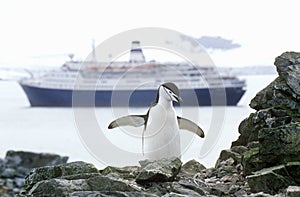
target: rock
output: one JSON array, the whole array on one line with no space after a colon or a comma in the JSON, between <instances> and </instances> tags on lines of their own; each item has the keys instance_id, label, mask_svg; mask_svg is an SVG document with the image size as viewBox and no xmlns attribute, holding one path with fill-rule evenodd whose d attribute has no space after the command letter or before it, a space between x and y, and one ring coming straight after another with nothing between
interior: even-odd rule
<instances>
[{"instance_id":1,"label":"rock","mask_svg":"<svg viewBox=\"0 0 300 197\"><path fill-rule=\"evenodd\" d=\"M298 132L300 123L288 123L293 119L291 118L282 118L287 116L287 113L274 108L270 108L266 110L261 110L253 114L242 122L247 122L247 126L252 125L252 135L254 134L258 136L254 137L250 137L247 133L251 133L248 129L244 130L237 141L233 143L233 147L237 144L248 144L248 148L252 150L247 151L243 154L242 161L245 170L245 174L248 174L254 171L260 170L264 167L271 167L271 166L290 161L299 161L300 142L299 138L300 132ZM251 141L257 138L258 141ZM271 118L274 121L270 123ZM280 114L282 117L278 117ZM272 118L276 116L278 118ZM284 121L289 119L290 121Z\"/></svg>"},{"instance_id":2,"label":"rock","mask_svg":"<svg viewBox=\"0 0 300 197\"><path fill-rule=\"evenodd\" d=\"M299 61L300 53L292 52L285 52L280 56L275 59L275 64L277 68L277 70L280 76L286 80L288 85L293 89L293 91L300 95L300 79L299 75L300 71L300 63Z\"/></svg>"},{"instance_id":3,"label":"rock","mask_svg":"<svg viewBox=\"0 0 300 197\"><path fill-rule=\"evenodd\" d=\"M188 195L176 193L175 192L171 192L169 193L168 193L162 196L163 197L185 197ZM193 194L196 196L194 197L200 196L198 194Z\"/></svg>"},{"instance_id":4,"label":"rock","mask_svg":"<svg viewBox=\"0 0 300 197\"><path fill-rule=\"evenodd\" d=\"M57 179L50 179L48 180L40 181L32 187L28 193L28 195L32 195L37 196L41 195L45 196L49 195L58 196L66 196L70 193L74 192L75 191L87 191L91 190L90 186L88 185L86 181L82 179L69 181L71 180Z\"/></svg>"},{"instance_id":5,"label":"rock","mask_svg":"<svg viewBox=\"0 0 300 197\"><path fill-rule=\"evenodd\" d=\"M234 193L234 196L237 197L243 197L247 196L247 192L245 190L241 189L239 190Z\"/></svg>"},{"instance_id":6,"label":"rock","mask_svg":"<svg viewBox=\"0 0 300 197\"><path fill-rule=\"evenodd\" d=\"M269 167L291 161L300 161L300 140L300 128L298 123L291 123L289 124L285 124L282 126L266 128L260 128L258 135L258 142L251 142L252 146L250 147L250 143L248 143L249 150L244 153L242 158L242 162L244 167L244 173L247 175L251 174L251 172L260 170L265 167Z\"/></svg>"},{"instance_id":7,"label":"rock","mask_svg":"<svg viewBox=\"0 0 300 197\"><path fill-rule=\"evenodd\" d=\"M141 191L142 189L143 188L139 187L133 183L130 182L126 180L120 179L116 179L111 177L107 177L99 175L100 176L97 176L87 179L87 183L90 187L92 191Z\"/></svg>"},{"instance_id":8,"label":"rock","mask_svg":"<svg viewBox=\"0 0 300 197\"><path fill-rule=\"evenodd\" d=\"M210 192L206 191L207 187L205 183L198 181L200 180L196 180L189 178L181 178L178 182L174 182L172 185L172 191L177 193L186 195L191 196L206 196L210 194L208 193Z\"/></svg>"},{"instance_id":9,"label":"rock","mask_svg":"<svg viewBox=\"0 0 300 197\"><path fill-rule=\"evenodd\" d=\"M275 65L279 74L279 77L262 91L258 93L256 97L252 100L250 106L255 109L259 110L260 109L265 109L270 107L277 106L283 108L287 108L299 112L300 88L300 65L298 59L300 53L290 52L287 52L278 57L277 57L275 61Z\"/></svg>"},{"instance_id":10,"label":"rock","mask_svg":"<svg viewBox=\"0 0 300 197\"><path fill-rule=\"evenodd\" d=\"M286 164L285 165L285 169L288 173L289 171L289 177L291 177L293 181L295 181L299 186L300 182L300 162L290 162Z\"/></svg>"},{"instance_id":11,"label":"rock","mask_svg":"<svg viewBox=\"0 0 300 197\"><path fill-rule=\"evenodd\" d=\"M8 151L4 159L0 159L0 196L14 196L23 191L24 191L24 187L25 177L33 168L42 166L47 165L55 165L67 162L68 157L62 157L56 154L36 153L21 151Z\"/></svg>"},{"instance_id":12,"label":"rock","mask_svg":"<svg viewBox=\"0 0 300 197\"><path fill-rule=\"evenodd\" d=\"M210 188L210 192L209 193L216 196L229 196L229 191L232 185L229 183L218 183L214 185Z\"/></svg>"},{"instance_id":13,"label":"rock","mask_svg":"<svg viewBox=\"0 0 300 197\"><path fill-rule=\"evenodd\" d=\"M232 166L233 164L238 165L236 164L241 163L241 158L242 156L238 153L231 150L222 150L218 159L215 165L216 169L217 168L219 167L221 162L224 161L225 161L231 158L233 161Z\"/></svg>"},{"instance_id":14,"label":"rock","mask_svg":"<svg viewBox=\"0 0 300 197\"><path fill-rule=\"evenodd\" d=\"M181 167L182 163L179 158L173 158L169 159L163 159L155 161L151 161L147 160L140 162L141 166L141 168L136 178L136 182L141 183L152 182L156 182L173 181L178 173Z\"/></svg>"},{"instance_id":15,"label":"rock","mask_svg":"<svg viewBox=\"0 0 300 197\"><path fill-rule=\"evenodd\" d=\"M252 114L239 125L239 131L241 134L239 138L236 142L233 142L233 146L240 145L247 146L248 143L254 141L258 141L258 133L261 129L265 128L276 127L280 126L294 122L299 122L298 112L300 108L299 102L289 95L293 94L287 85L283 85L285 84L284 79L278 78L273 82L266 88L257 94L255 98L251 102L250 106L258 111ZM283 93L286 92L286 94Z\"/></svg>"},{"instance_id":16,"label":"rock","mask_svg":"<svg viewBox=\"0 0 300 197\"><path fill-rule=\"evenodd\" d=\"M290 123L292 124L287 124L279 127L262 129L259 133L259 156L262 161L269 164L271 166L289 162L294 161L300 161L300 123Z\"/></svg>"},{"instance_id":17,"label":"rock","mask_svg":"<svg viewBox=\"0 0 300 197\"><path fill-rule=\"evenodd\" d=\"M182 166L180 171L178 175L179 176L190 177L194 177L197 173L201 173L202 171L202 170L206 169L205 166L198 162L199 161L193 160L191 160L187 162L183 165Z\"/></svg>"},{"instance_id":18,"label":"rock","mask_svg":"<svg viewBox=\"0 0 300 197\"><path fill-rule=\"evenodd\" d=\"M252 192L263 192L268 193L273 195L274 194L278 193L279 190L287 188L290 185L295 185L300 184L299 180L300 168L300 162L290 162L285 165L281 165L269 168L265 168L261 170L254 173L254 175L247 176L246 178L250 187Z\"/></svg>"},{"instance_id":19,"label":"rock","mask_svg":"<svg viewBox=\"0 0 300 197\"><path fill-rule=\"evenodd\" d=\"M135 186L127 181L99 175L86 179L69 180L61 179L54 179L44 180L39 182L32 187L28 193L28 195L42 195L40 194L47 195L66 196L72 193L78 191L97 191L104 192L113 191L111 192L118 191L141 191L139 187Z\"/></svg>"},{"instance_id":20,"label":"rock","mask_svg":"<svg viewBox=\"0 0 300 197\"><path fill-rule=\"evenodd\" d=\"M245 180L241 177L243 176L241 176L236 173L232 173L234 174L228 174L222 177L221 177L220 181L224 183L229 182L236 184L237 182L241 182Z\"/></svg>"},{"instance_id":21,"label":"rock","mask_svg":"<svg viewBox=\"0 0 300 197\"><path fill-rule=\"evenodd\" d=\"M297 122L298 120L297 116L291 112L287 112L284 110L274 107L273 107L266 109L262 109L254 113L253 113L240 124L239 129L240 135L238 140L232 143L232 147L241 145L245 146L249 146L249 142L250 143L257 141L258 141L258 134L261 129L268 128L273 128L294 122Z\"/></svg>"},{"instance_id":22,"label":"rock","mask_svg":"<svg viewBox=\"0 0 300 197\"><path fill-rule=\"evenodd\" d=\"M110 176L118 178L122 178L128 180L134 180L138 174L139 168L141 167L135 166L129 166L121 168L109 166L102 170L101 169L101 174L105 176Z\"/></svg>"},{"instance_id":23,"label":"rock","mask_svg":"<svg viewBox=\"0 0 300 197\"><path fill-rule=\"evenodd\" d=\"M292 167L298 169L298 165L291 165L291 162L300 162L300 118L299 114L300 110L300 53L292 52L286 52L276 58L275 63L279 76L271 83L254 97L251 101L250 106L257 111L253 113L247 118L240 123L239 130L240 136L232 145L231 149L237 146L245 146L249 149L240 155L245 175L250 175L247 179L250 187L253 192L262 192L274 194L284 187L292 183L299 182L299 173L295 170L291 170ZM292 175L288 176L281 172L270 170L277 167L283 164L283 169L289 171L293 171ZM274 178L276 184L271 184ZM265 180L259 183L259 179Z\"/></svg>"},{"instance_id":24,"label":"rock","mask_svg":"<svg viewBox=\"0 0 300 197\"><path fill-rule=\"evenodd\" d=\"M217 175L217 169L213 167L213 168L204 169L201 173L198 173L195 177L195 178L200 176L200 178L203 178L201 179L216 177Z\"/></svg>"},{"instance_id":25,"label":"rock","mask_svg":"<svg viewBox=\"0 0 300 197\"><path fill-rule=\"evenodd\" d=\"M124 177L132 179L132 174L137 173L137 167L130 167L118 168L108 167L101 171L102 175L99 172L93 165L83 162L73 162L71 163L37 168L32 171L26 179L26 190L25 194L30 196L31 195L36 196L40 195L61 196L67 196L75 194L80 196L84 196L88 194L98 196L109 196L113 195L122 196L134 196L141 192L143 193L143 188L140 187L133 182L123 179L119 175L117 179L110 174L117 172ZM93 191L97 191L94 195ZM153 196L151 195L143 195L146 196Z\"/></svg>"},{"instance_id":26,"label":"rock","mask_svg":"<svg viewBox=\"0 0 300 197\"><path fill-rule=\"evenodd\" d=\"M300 64L298 64L290 66L289 70L285 73L287 73L286 80L286 81L288 85L293 91L294 92L299 96L300 94Z\"/></svg>"},{"instance_id":27,"label":"rock","mask_svg":"<svg viewBox=\"0 0 300 197\"><path fill-rule=\"evenodd\" d=\"M51 166L66 163L68 159L68 157L62 157L58 155L54 154L38 153L27 152L21 151L8 151L4 160L4 163L5 167L9 167L14 168L21 166L25 168L31 169L44 166Z\"/></svg>"},{"instance_id":28,"label":"rock","mask_svg":"<svg viewBox=\"0 0 300 197\"><path fill-rule=\"evenodd\" d=\"M234 146L230 148L231 151L239 154L240 155L244 155L242 154L248 150L248 148L244 146L243 146Z\"/></svg>"},{"instance_id":29,"label":"rock","mask_svg":"<svg viewBox=\"0 0 300 197\"><path fill-rule=\"evenodd\" d=\"M13 190L14 186L14 180L12 179L6 179L6 186L8 190Z\"/></svg>"},{"instance_id":30,"label":"rock","mask_svg":"<svg viewBox=\"0 0 300 197\"><path fill-rule=\"evenodd\" d=\"M170 193L163 195L166 196L192 196L199 197L204 195L201 195L197 192L191 189L190 189L183 187L179 184L174 183L173 186L173 191Z\"/></svg>"},{"instance_id":31,"label":"rock","mask_svg":"<svg viewBox=\"0 0 300 197\"><path fill-rule=\"evenodd\" d=\"M243 169L240 163L241 163L241 156L237 153L227 150L223 150L216 164L216 170L217 172L216 177L220 179L218 180L223 183L230 182L234 184L243 180L242 175L241 177L242 169ZM230 155L237 156L235 155L239 155L239 159L234 159L231 157L229 157ZM230 158L226 159L228 157Z\"/></svg>"},{"instance_id":32,"label":"rock","mask_svg":"<svg viewBox=\"0 0 300 197\"><path fill-rule=\"evenodd\" d=\"M18 177L22 177L23 178L33 169L22 167L24 166L19 166L15 168L16 172L15 176Z\"/></svg>"},{"instance_id":33,"label":"rock","mask_svg":"<svg viewBox=\"0 0 300 197\"><path fill-rule=\"evenodd\" d=\"M288 109L292 110L296 112L299 111L299 96L294 93L293 91L286 83L282 78L278 77L264 89L257 94L251 101L250 106L255 109L257 110L270 108L275 106L284 109Z\"/></svg>"},{"instance_id":34,"label":"rock","mask_svg":"<svg viewBox=\"0 0 300 197\"><path fill-rule=\"evenodd\" d=\"M25 179L23 178L15 178L14 180L17 187L20 188L24 187L25 183Z\"/></svg>"},{"instance_id":35,"label":"rock","mask_svg":"<svg viewBox=\"0 0 300 197\"><path fill-rule=\"evenodd\" d=\"M243 165L244 173L245 175L249 175L256 171L257 171L267 166L267 164L263 163L261 159L260 161L259 154L259 149L257 146L256 148L252 148L247 151L243 154L242 165Z\"/></svg>"},{"instance_id":36,"label":"rock","mask_svg":"<svg viewBox=\"0 0 300 197\"><path fill-rule=\"evenodd\" d=\"M148 193L154 194L158 196L162 196L170 192L172 192L172 186L173 182L149 182L147 183L143 183L142 185L140 184L145 190Z\"/></svg>"},{"instance_id":37,"label":"rock","mask_svg":"<svg viewBox=\"0 0 300 197\"><path fill-rule=\"evenodd\" d=\"M258 192L260 193L251 194L247 197L274 197L278 195L273 195L267 194L263 192Z\"/></svg>"},{"instance_id":38,"label":"rock","mask_svg":"<svg viewBox=\"0 0 300 197\"><path fill-rule=\"evenodd\" d=\"M99 171L91 164L83 162L72 162L70 163L57 165L55 166L48 166L44 167L36 168L32 171L30 173L26 178L26 179L25 183L27 188L31 187L35 184L41 181L55 178L73 175L73 176L76 175L80 174L81 175L87 173L99 173Z\"/></svg>"},{"instance_id":39,"label":"rock","mask_svg":"<svg viewBox=\"0 0 300 197\"><path fill-rule=\"evenodd\" d=\"M300 195L300 186L289 186L286 190L286 197L299 197Z\"/></svg>"},{"instance_id":40,"label":"rock","mask_svg":"<svg viewBox=\"0 0 300 197\"><path fill-rule=\"evenodd\" d=\"M110 197L112 196L125 197L143 196L148 197L157 197L157 195L152 194L144 192L130 192L112 191L101 192L99 191L78 191L70 194L70 196L75 197Z\"/></svg>"},{"instance_id":41,"label":"rock","mask_svg":"<svg viewBox=\"0 0 300 197\"><path fill-rule=\"evenodd\" d=\"M3 168L4 168L3 164L3 162L4 164L3 159L0 158L0 174Z\"/></svg>"},{"instance_id":42,"label":"rock","mask_svg":"<svg viewBox=\"0 0 300 197\"><path fill-rule=\"evenodd\" d=\"M240 186L238 185L232 185L229 189L228 194L233 195L234 195L240 191L245 191L243 190L242 190Z\"/></svg>"},{"instance_id":43,"label":"rock","mask_svg":"<svg viewBox=\"0 0 300 197\"><path fill-rule=\"evenodd\" d=\"M16 169L10 168L6 168L2 171L1 176L3 178L14 178L16 174Z\"/></svg>"},{"instance_id":44,"label":"rock","mask_svg":"<svg viewBox=\"0 0 300 197\"><path fill-rule=\"evenodd\" d=\"M247 146L249 142L258 141L258 132L259 130L262 126L258 124L257 125L256 117L259 116L255 113L251 113L249 117L243 120L240 124L238 129L240 134L239 139L233 142L232 143L232 147L237 146Z\"/></svg>"},{"instance_id":45,"label":"rock","mask_svg":"<svg viewBox=\"0 0 300 197\"><path fill-rule=\"evenodd\" d=\"M236 173L236 168L233 166L228 166L225 165L221 166L219 169L218 167L217 174L217 178L221 178L229 174L232 175L230 174Z\"/></svg>"}]
</instances>

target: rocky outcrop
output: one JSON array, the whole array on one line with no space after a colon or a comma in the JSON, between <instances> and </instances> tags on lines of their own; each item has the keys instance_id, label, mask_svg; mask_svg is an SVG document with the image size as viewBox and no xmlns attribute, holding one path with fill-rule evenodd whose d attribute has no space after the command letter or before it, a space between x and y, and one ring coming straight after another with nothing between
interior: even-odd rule
<instances>
[{"instance_id":1,"label":"rocky outcrop","mask_svg":"<svg viewBox=\"0 0 300 197\"><path fill-rule=\"evenodd\" d=\"M241 196L247 194L247 190L240 166L236 166L233 159L230 158L225 161L220 162L217 168L212 168L206 169L203 165L196 161L192 160L184 164L176 157L171 159L165 159L154 161L145 160L140 162L141 166L131 166L120 168L109 166L102 170L98 170L91 164L83 162L75 162L53 166L49 166L33 169L26 178L25 185L25 190L20 196L119 196L235 196Z\"/></svg>"},{"instance_id":2,"label":"rocky outcrop","mask_svg":"<svg viewBox=\"0 0 300 197\"><path fill-rule=\"evenodd\" d=\"M0 158L0 196L12 196L19 193L24 189L25 177L31 170L38 167L47 166L51 166L66 163L69 157L62 157L58 155L54 154L37 153L21 151L8 151L4 159L2 161Z\"/></svg>"},{"instance_id":3,"label":"rocky outcrop","mask_svg":"<svg viewBox=\"0 0 300 197\"><path fill-rule=\"evenodd\" d=\"M279 76L270 84L253 98L249 106L257 111L249 115L249 117L242 121L239 127L239 131L240 135L237 141L232 143L232 149L238 146L243 146L247 148L241 155L241 161L243 165L245 175L252 192L265 192L271 194L275 194L291 185L300 185L299 179L300 159L300 53L291 52L287 52L276 58L275 63Z\"/></svg>"},{"instance_id":4,"label":"rocky outcrop","mask_svg":"<svg viewBox=\"0 0 300 197\"><path fill-rule=\"evenodd\" d=\"M250 189L243 175L242 166L234 163L237 162L231 157L223 161L220 161L216 167L210 168L206 168L197 161L192 160L182 165L181 161L177 158L157 160L158 161L142 161L140 166L131 166L120 168L109 166L102 170L98 170L91 164L83 162L75 162L53 166L42 167L34 169L26 178L25 185L26 190L19 194L18 197L33 196L83 196L166 196L229 196L242 197L251 196L272 196L261 192L252 195ZM283 165L279 168L267 169L252 176L249 180L249 184L254 183L255 187L255 191L260 191L264 185L255 184L258 176L264 175L265 185L269 185L269 188L280 188L282 185L287 186L292 185L296 182L289 182L286 178L287 174L296 167L295 163L289 163L287 167ZM295 195L299 192L297 187L290 187L286 191L290 196ZM281 180L280 184L272 184L276 177ZM265 193L269 191L264 188ZM295 174L295 179L299 176ZM141 180L141 176L146 177ZM273 196L282 196L283 194Z\"/></svg>"}]
</instances>

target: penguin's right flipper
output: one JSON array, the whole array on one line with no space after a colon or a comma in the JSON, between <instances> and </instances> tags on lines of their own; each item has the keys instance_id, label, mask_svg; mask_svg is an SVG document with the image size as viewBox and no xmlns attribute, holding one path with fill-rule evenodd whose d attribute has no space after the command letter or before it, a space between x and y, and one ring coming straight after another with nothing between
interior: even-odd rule
<instances>
[{"instance_id":1,"label":"penguin's right flipper","mask_svg":"<svg viewBox=\"0 0 300 197\"><path fill-rule=\"evenodd\" d=\"M196 124L190 120L177 116L177 118L178 124L180 129L184 129L192 132L198 135L199 137L204 138L205 135L204 134L203 130Z\"/></svg>"},{"instance_id":2,"label":"penguin's right flipper","mask_svg":"<svg viewBox=\"0 0 300 197\"><path fill-rule=\"evenodd\" d=\"M145 124L146 120L146 115L128 115L130 116L125 116L117 119L113 121L109 124L108 129L111 129L122 126L132 126L136 127L143 126Z\"/></svg>"}]
</instances>

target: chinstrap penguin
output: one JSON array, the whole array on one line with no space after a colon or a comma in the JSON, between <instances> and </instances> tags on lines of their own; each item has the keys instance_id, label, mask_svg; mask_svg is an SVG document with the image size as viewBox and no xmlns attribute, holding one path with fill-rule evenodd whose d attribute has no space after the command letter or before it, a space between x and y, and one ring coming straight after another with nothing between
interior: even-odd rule
<instances>
[{"instance_id":1,"label":"chinstrap penguin","mask_svg":"<svg viewBox=\"0 0 300 197\"><path fill-rule=\"evenodd\" d=\"M181 157L181 152L180 137L179 130L184 129L193 132L203 139L204 135L203 130L195 123L187 119L177 116L175 110L173 106L173 101L178 102L183 102L179 94L179 90L177 86L173 83L168 82L163 84L159 86L156 98L149 109L145 115L131 115L122 117L117 119L113 121L109 124L108 129L112 129L116 127L125 126L133 126L135 127L144 126L142 141L143 141L143 152L146 158L152 160L163 159L161 158Z\"/></svg>"}]
</instances>

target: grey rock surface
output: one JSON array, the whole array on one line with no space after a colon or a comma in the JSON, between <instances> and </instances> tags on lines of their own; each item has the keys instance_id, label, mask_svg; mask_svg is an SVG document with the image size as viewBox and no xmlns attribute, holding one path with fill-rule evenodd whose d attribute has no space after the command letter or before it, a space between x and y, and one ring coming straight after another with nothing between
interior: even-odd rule
<instances>
[{"instance_id":1,"label":"grey rock surface","mask_svg":"<svg viewBox=\"0 0 300 197\"><path fill-rule=\"evenodd\" d=\"M182 164L181 160L177 158L172 158L170 159L164 159L156 161L150 161L146 160L140 162L141 166L141 169L140 169L136 178L136 181L139 183L152 182L156 182L173 181L179 172Z\"/></svg>"},{"instance_id":2,"label":"grey rock surface","mask_svg":"<svg viewBox=\"0 0 300 197\"><path fill-rule=\"evenodd\" d=\"M25 178L32 169L43 166L50 166L67 163L68 157L63 157L56 154L42 153L37 153L22 151L14 151L10 150L12 151L8 151L4 159L0 159L0 196L13 196L19 193L24 191Z\"/></svg>"},{"instance_id":3,"label":"grey rock surface","mask_svg":"<svg viewBox=\"0 0 300 197\"><path fill-rule=\"evenodd\" d=\"M243 167L244 174L247 176L247 180L252 192L259 192L268 193L274 195L281 191L290 185L294 184L299 185L299 179L298 164L300 161L300 73L300 53L292 52L286 52L275 59L275 63L279 76L271 83L253 98L249 106L257 111L249 115L249 117L242 121L239 127L240 136L236 141L232 143L232 148L241 145L245 146L249 149L243 153L241 160ZM282 171L291 173L288 175ZM278 168L283 170L274 170Z\"/></svg>"}]
</instances>

